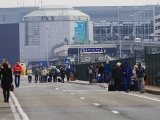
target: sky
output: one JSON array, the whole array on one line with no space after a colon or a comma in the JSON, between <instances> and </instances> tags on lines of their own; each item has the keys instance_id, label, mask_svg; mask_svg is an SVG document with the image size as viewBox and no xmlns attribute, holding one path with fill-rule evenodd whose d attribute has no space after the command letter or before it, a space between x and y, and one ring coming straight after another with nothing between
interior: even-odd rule
<instances>
[{"instance_id":1,"label":"sky","mask_svg":"<svg viewBox=\"0 0 160 120\"><path fill-rule=\"evenodd\" d=\"M41 1L42 1L42 6L47 5L61 5L78 6L123 6L140 5L146 5L157 4L159 2L160 5L160 0L5 0L0 0L0 8L13 7L18 7L27 6L25 7L32 6L41 6Z\"/></svg>"}]
</instances>

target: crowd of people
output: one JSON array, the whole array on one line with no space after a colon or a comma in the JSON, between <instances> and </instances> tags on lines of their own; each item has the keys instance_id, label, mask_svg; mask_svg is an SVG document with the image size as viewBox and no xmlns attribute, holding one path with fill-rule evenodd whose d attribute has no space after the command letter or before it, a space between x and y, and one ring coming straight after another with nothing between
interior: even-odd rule
<instances>
[{"instance_id":1,"label":"crowd of people","mask_svg":"<svg viewBox=\"0 0 160 120\"><path fill-rule=\"evenodd\" d=\"M35 78L35 83L40 82L38 83L51 82L60 82L64 83L64 79L66 75L67 78L67 81L71 80L69 79L75 80L77 75L78 75L78 73L76 69L72 67L71 68L67 67L65 68L61 67L60 69L54 67L50 67L48 70L46 67L39 67L32 71L33 70L29 68L28 70L27 68L28 81L29 83L32 82L32 77L34 74ZM74 77L71 77L72 76Z\"/></svg>"},{"instance_id":2,"label":"crowd of people","mask_svg":"<svg viewBox=\"0 0 160 120\"><path fill-rule=\"evenodd\" d=\"M131 82L132 80L134 84L134 88L133 86L135 92L138 91L141 93L144 93L145 91L144 80L146 80L146 77L145 70L142 66L141 63L138 63L138 64L134 66L133 71L132 69L128 63L127 61L123 64L119 62L115 65L111 66L112 65L108 62L110 61L106 61L106 62L105 66L102 62L100 66L98 65L89 65L91 66L87 69L86 74L87 75L89 79L89 83L92 83L93 80L94 82L96 78L97 83L106 83L112 88L111 83L115 83L112 85L114 86L114 90L119 91L121 90L121 87L127 94L130 90Z\"/></svg>"}]
</instances>

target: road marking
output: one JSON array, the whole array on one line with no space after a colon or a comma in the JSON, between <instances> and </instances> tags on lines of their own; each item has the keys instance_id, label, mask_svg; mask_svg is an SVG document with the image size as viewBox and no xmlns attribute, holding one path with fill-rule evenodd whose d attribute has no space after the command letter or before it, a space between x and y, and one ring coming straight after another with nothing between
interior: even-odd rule
<instances>
[{"instance_id":1,"label":"road marking","mask_svg":"<svg viewBox=\"0 0 160 120\"><path fill-rule=\"evenodd\" d=\"M140 95L129 93L120 92L120 93L128 95L137 97L146 99L155 101L160 102L160 99L159 98L155 98L142 95Z\"/></svg>"},{"instance_id":2,"label":"road marking","mask_svg":"<svg viewBox=\"0 0 160 120\"><path fill-rule=\"evenodd\" d=\"M54 88L57 90L59 90L59 88Z\"/></svg>"},{"instance_id":3,"label":"road marking","mask_svg":"<svg viewBox=\"0 0 160 120\"><path fill-rule=\"evenodd\" d=\"M117 111L110 111L115 114L119 114L119 112Z\"/></svg>"},{"instance_id":4,"label":"road marking","mask_svg":"<svg viewBox=\"0 0 160 120\"><path fill-rule=\"evenodd\" d=\"M80 97L80 99L84 100L85 98L84 97Z\"/></svg>"},{"instance_id":5,"label":"road marking","mask_svg":"<svg viewBox=\"0 0 160 120\"><path fill-rule=\"evenodd\" d=\"M18 119L21 120L19 114L18 114L12 100L11 98L9 102L10 103L11 109L15 119L16 120Z\"/></svg>"},{"instance_id":6,"label":"road marking","mask_svg":"<svg viewBox=\"0 0 160 120\"><path fill-rule=\"evenodd\" d=\"M66 92L64 89L62 92Z\"/></svg>"},{"instance_id":7,"label":"road marking","mask_svg":"<svg viewBox=\"0 0 160 120\"><path fill-rule=\"evenodd\" d=\"M97 103L93 103L93 105L98 106L99 106L101 105Z\"/></svg>"},{"instance_id":8,"label":"road marking","mask_svg":"<svg viewBox=\"0 0 160 120\"><path fill-rule=\"evenodd\" d=\"M22 120L29 120L28 115L27 117L26 113L24 113L23 108L22 110L21 106L18 101L14 94L11 92L10 93L11 95L15 104L15 105L17 108L22 117ZM12 101L12 103L13 103L13 102Z\"/></svg>"},{"instance_id":9,"label":"road marking","mask_svg":"<svg viewBox=\"0 0 160 120\"><path fill-rule=\"evenodd\" d=\"M74 93L70 93L72 95L76 95Z\"/></svg>"}]
</instances>

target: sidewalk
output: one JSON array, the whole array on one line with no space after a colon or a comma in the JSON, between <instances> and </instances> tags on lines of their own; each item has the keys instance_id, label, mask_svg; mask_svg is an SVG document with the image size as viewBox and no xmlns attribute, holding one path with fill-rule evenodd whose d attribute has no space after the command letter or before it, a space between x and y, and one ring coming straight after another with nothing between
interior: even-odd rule
<instances>
[{"instance_id":1,"label":"sidewalk","mask_svg":"<svg viewBox=\"0 0 160 120\"><path fill-rule=\"evenodd\" d=\"M89 82L87 81L78 80L74 81L69 81L68 83L78 84L87 85L98 85L105 88L108 88L108 85L106 84L95 83L89 84ZM151 86L145 86L145 92L148 93L155 94L156 95L160 95L160 88L159 87Z\"/></svg>"}]
</instances>

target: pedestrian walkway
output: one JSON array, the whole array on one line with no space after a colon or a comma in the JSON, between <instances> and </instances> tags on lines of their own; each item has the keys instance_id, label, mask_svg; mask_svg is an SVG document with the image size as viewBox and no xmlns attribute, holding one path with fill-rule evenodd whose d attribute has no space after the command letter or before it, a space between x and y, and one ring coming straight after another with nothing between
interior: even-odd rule
<instances>
[{"instance_id":1,"label":"pedestrian walkway","mask_svg":"<svg viewBox=\"0 0 160 120\"><path fill-rule=\"evenodd\" d=\"M160 95L160 87L149 86L145 86L145 92L148 93L155 94L156 95ZM89 83L90 82L81 80L77 80L75 81L69 81L69 83L80 84L85 85L89 85ZM108 84L92 83L91 85L99 85L105 88L108 88Z\"/></svg>"}]
</instances>

